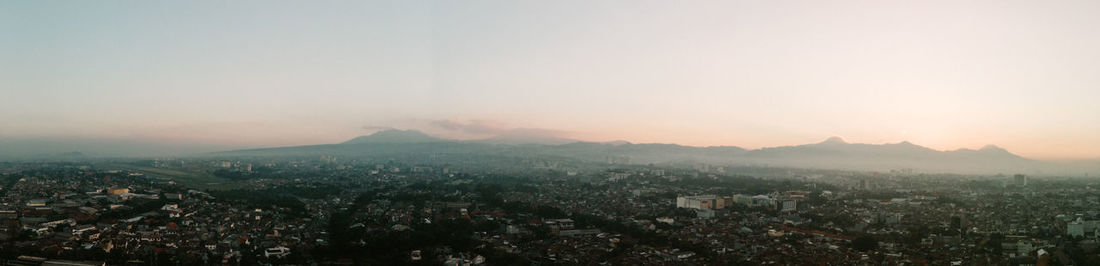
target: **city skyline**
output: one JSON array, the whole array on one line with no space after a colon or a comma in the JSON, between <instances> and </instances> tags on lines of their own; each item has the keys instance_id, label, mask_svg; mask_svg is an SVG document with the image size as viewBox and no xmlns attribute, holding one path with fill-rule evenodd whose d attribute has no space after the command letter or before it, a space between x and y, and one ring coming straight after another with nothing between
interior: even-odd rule
<instances>
[{"instance_id":1,"label":"city skyline","mask_svg":"<svg viewBox=\"0 0 1100 266\"><path fill-rule=\"evenodd\" d=\"M250 0L102 1L0 1L0 265L977 265L1100 265L1100 74L1100 1L952 0L903 1L601 0L382 0L336 1Z\"/></svg>"},{"instance_id":2,"label":"city skyline","mask_svg":"<svg viewBox=\"0 0 1100 266\"><path fill-rule=\"evenodd\" d=\"M246 148L336 143L386 127L420 130L445 137L474 138L517 128L579 140L761 148L818 142L833 135L855 143L893 143L908 141L939 150L974 149L993 144L1025 157L1040 159L1100 159L1100 105L1096 105L1099 38L1095 28L1100 5L1087 0L1056 5L1022 2L881 2L845 1L824 3L702 2L690 4L655 1L622 5L609 2L384 2L295 4L291 2L243 2L225 3L83 3L13 2L0 4L0 60L0 86L7 100L0 107L0 141L17 142L32 139L130 140L216 148Z\"/></svg>"}]
</instances>

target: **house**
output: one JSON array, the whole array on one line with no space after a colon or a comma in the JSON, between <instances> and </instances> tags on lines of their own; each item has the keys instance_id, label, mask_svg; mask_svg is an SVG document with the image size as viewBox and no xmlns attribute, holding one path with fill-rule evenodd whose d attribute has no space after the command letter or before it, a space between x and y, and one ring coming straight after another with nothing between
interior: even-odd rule
<instances>
[{"instance_id":1,"label":"house","mask_svg":"<svg viewBox=\"0 0 1100 266\"><path fill-rule=\"evenodd\" d=\"M267 258L273 257L282 258L290 254L290 249L286 247L280 246L279 246L271 248L265 249L264 253L265 257L269 257Z\"/></svg>"}]
</instances>

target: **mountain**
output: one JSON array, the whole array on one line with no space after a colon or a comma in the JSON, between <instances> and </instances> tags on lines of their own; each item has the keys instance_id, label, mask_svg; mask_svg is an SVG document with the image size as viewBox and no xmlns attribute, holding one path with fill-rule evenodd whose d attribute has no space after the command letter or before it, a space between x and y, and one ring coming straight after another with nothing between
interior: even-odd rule
<instances>
[{"instance_id":1,"label":"mountain","mask_svg":"<svg viewBox=\"0 0 1100 266\"><path fill-rule=\"evenodd\" d=\"M547 145L559 145L576 142L575 140L557 137L551 132L533 129L516 129L504 132L488 138L482 139L464 141L439 138L429 135L417 130L404 130L390 129L377 132L370 135L357 137L340 144L394 143L422 143L445 142L463 142L489 144L522 145L526 144Z\"/></svg>"},{"instance_id":2,"label":"mountain","mask_svg":"<svg viewBox=\"0 0 1100 266\"><path fill-rule=\"evenodd\" d=\"M791 146L771 147L755 150L748 152L752 156L762 158L798 158L822 156L886 156L909 157L921 157L934 155L939 152L934 150L907 142L903 142L892 144L870 144L848 143L837 137L833 137L819 143Z\"/></svg>"},{"instance_id":3,"label":"mountain","mask_svg":"<svg viewBox=\"0 0 1100 266\"><path fill-rule=\"evenodd\" d=\"M833 136L820 143L821 144L827 144L834 145L847 144L847 142L842 139L843 138L837 136Z\"/></svg>"},{"instance_id":4,"label":"mountain","mask_svg":"<svg viewBox=\"0 0 1100 266\"><path fill-rule=\"evenodd\" d=\"M40 138L24 138L0 139L0 161L9 160L53 160L57 159L74 160L93 158L123 158L173 156L181 156L207 153L213 151L242 148L240 146L203 144L199 143L177 143L161 141L119 137L120 138L90 138L42 137Z\"/></svg>"},{"instance_id":5,"label":"mountain","mask_svg":"<svg viewBox=\"0 0 1100 266\"><path fill-rule=\"evenodd\" d=\"M1043 167L1042 163L1015 155L995 146L988 146L979 150L962 149L953 151L940 151L921 146L905 141L897 143L879 144L870 144L848 143L834 137L819 143L793 146L764 148L747 152L746 159L756 163L803 167L872 170L915 169L936 172L975 173L1024 172Z\"/></svg>"},{"instance_id":6,"label":"mountain","mask_svg":"<svg viewBox=\"0 0 1100 266\"><path fill-rule=\"evenodd\" d=\"M341 144L290 147L222 152L216 155L269 156L286 156L328 154L332 155L377 157L394 156L444 157L453 158L484 156L519 158L543 157L566 158L583 161L603 163L607 162L640 164L657 163L705 163L721 165L761 165L805 168L886 171L898 169L911 169L924 172L974 174L1017 173L1033 174L1077 171L1059 164L1038 161L1024 158L992 145L975 150L965 149L941 151L906 142L879 144L849 143L838 137L833 137L821 142L801 145L772 147L750 150L732 146L704 147L685 146L673 144L637 144L621 141L603 143L575 141L550 137L546 135L519 134L472 141L449 140L433 137L415 130L388 130L350 140Z\"/></svg>"},{"instance_id":7,"label":"mountain","mask_svg":"<svg viewBox=\"0 0 1100 266\"><path fill-rule=\"evenodd\" d=\"M577 142L577 140L563 138L557 137L554 133L536 129L514 129L496 135L492 137L475 141L480 142L494 144L510 144L514 145L523 144L554 145L559 145Z\"/></svg>"},{"instance_id":8,"label":"mountain","mask_svg":"<svg viewBox=\"0 0 1100 266\"><path fill-rule=\"evenodd\" d=\"M602 142L603 144L616 145L621 145L632 144L631 142L623 140L614 140L616 141L612 141Z\"/></svg>"},{"instance_id":9,"label":"mountain","mask_svg":"<svg viewBox=\"0 0 1100 266\"><path fill-rule=\"evenodd\" d=\"M450 141L431 136L417 130L404 130L390 129L376 132L370 135L357 137L342 143L343 144L354 144L377 143L420 143L441 142Z\"/></svg>"},{"instance_id":10,"label":"mountain","mask_svg":"<svg viewBox=\"0 0 1100 266\"><path fill-rule=\"evenodd\" d=\"M635 144L619 141L605 143L587 142L575 142L562 145L544 146L540 152L557 156L577 158L592 161L604 162L609 161L622 161L623 157L628 158L631 163L654 163L687 162L731 163L732 159L744 155L745 149L733 146L701 147L685 146L674 144Z\"/></svg>"}]
</instances>

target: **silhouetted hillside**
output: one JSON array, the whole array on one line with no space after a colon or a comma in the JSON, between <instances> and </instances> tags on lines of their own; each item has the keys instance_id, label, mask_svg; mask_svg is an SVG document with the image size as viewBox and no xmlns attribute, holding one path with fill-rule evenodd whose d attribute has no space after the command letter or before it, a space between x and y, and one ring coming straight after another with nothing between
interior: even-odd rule
<instances>
[{"instance_id":1,"label":"silhouetted hillside","mask_svg":"<svg viewBox=\"0 0 1100 266\"><path fill-rule=\"evenodd\" d=\"M376 143L417 143L436 142L447 141L442 139L427 135L422 132L415 130L401 130L392 129L388 130L383 130L370 135L362 136L344 142L341 144L353 144Z\"/></svg>"},{"instance_id":2,"label":"silhouetted hillside","mask_svg":"<svg viewBox=\"0 0 1100 266\"><path fill-rule=\"evenodd\" d=\"M672 144L634 144L627 142L600 143L592 142L572 142L559 144L567 140L545 143L534 140L508 142L448 140L431 136L415 130L387 130L338 144L230 151L215 154L222 155L266 156L327 155L354 156L430 156L434 154L447 154L455 156L495 156L518 157L549 156L596 162L641 164L652 163L706 163L722 165L766 165L809 168L883 171L895 169L911 169L928 172L975 173L987 174L1017 172L1034 174L1078 171L1058 164L1027 159L992 145L976 150L966 149L939 151L907 142L884 144L849 143L835 136L819 143L791 146L773 147L750 150L732 146L710 147L697 147Z\"/></svg>"}]
</instances>

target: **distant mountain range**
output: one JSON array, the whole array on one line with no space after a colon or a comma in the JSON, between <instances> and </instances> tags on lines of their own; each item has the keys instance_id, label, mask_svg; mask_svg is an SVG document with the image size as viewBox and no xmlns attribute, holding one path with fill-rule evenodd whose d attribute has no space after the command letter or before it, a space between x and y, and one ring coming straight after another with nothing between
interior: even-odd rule
<instances>
[{"instance_id":1,"label":"distant mountain range","mask_svg":"<svg viewBox=\"0 0 1100 266\"><path fill-rule=\"evenodd\" d=\"M43 138L0 139L0 161L34 161L38 160L53 161L75 161L100 158L143 158L165 156L186 156L220 150L237 149L241 146L200 144L194 143L178 143L128 138L61 138Z\"/></svg>"},{"instance_id":2,"label":"distant mountain range","mask_svg":"<svg viewBox=\"0 0 1100 266\"><path fill-rule=\"evenodd\" d=\"M459 141L434 137L417 130L403 130L391 129L377 132L373 134L357 137L342 143L343 144L395 143L422 143L445 142L455 142ZM557 145L578 142L577 140L558 138L530 130L522 130L516 130L508 131L489 138L484 139L465 141L473 143L500 144L511 144L515 145L530 144Z\"/></svg>"},{"instance_id":3,"label":"distant mountain range","mask_svg":"<svg viewBox=\"0 0 1100 266\"><path fill-rule=\"evenodd\" d=\"M437 138L426 134L416 130L394 130L383 130L370 135L360 136L344 142L341 144L359 144L382 143L425 143L449 141L443 139Z\"/></svg>"},{"instance_id":4,"label":"distant mountain range","mask_svg":"<svg viewBox=\"0 0 1100 266\"><path fill-rule=\"evenodd\" d=\"M1086 171L1065 165L1024 158L992 145L976 150L966 149L940 151L906 142L887 144L870 144L848 143L836 136L819 143L791 146L773 147L750 150L733 146L699 147L670 144L635 144L623 141L607 142L587 142L527 134L506 135L480 140L454 140L435 137L416 130L385 130L370 135L358 137L340 144L318 145L227 151L213 154L220 156L284 156L307 155L385 156L408 154L424 155L441 154L462 155L491 154L501 156L555 156L595 162L638 163L704 163L724 165L762 165L811 168L883 171L898 169L911 169L925 172L979 174L1012 173L1039 174L1071 173L1080 174Z\"/></svg>"}]
</instances>

